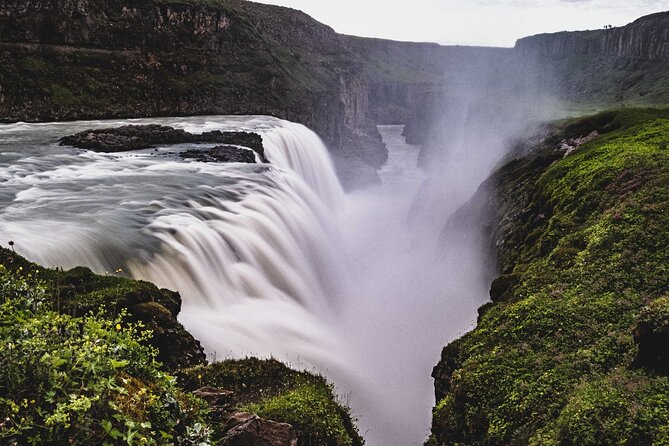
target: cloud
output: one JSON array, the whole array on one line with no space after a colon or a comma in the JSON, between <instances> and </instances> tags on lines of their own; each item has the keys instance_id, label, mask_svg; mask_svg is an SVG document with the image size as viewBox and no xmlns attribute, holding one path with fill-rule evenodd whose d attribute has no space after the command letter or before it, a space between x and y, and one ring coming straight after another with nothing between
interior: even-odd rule
<instances>
[{"instance_id":1,"label":"cloud","mask_svg":"<svg viewBox=\"0 0 669 446\"><path fill-rule=\"evenodd\" d=\"M669 0L412 0L411 4L381 0L339 0L335 2L307 0L257 0L270 3L286 5L302 10L339 31L348 34L404 40L432 41L447 44L459 44L505 46L512 46L516 39L533 34L571 30L600 29L606 25L622 26L644 15L669 9Z\"/></svg>"}]
</instances>

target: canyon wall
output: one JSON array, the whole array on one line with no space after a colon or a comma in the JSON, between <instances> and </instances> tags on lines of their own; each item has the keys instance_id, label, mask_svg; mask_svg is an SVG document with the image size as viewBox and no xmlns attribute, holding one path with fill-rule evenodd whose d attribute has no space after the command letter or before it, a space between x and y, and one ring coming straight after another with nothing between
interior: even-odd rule
<instances>
[{"instance_id":1,"label":"canyon wall","mask_svg":"<svg viewBox=\"0 0 669 446\"><path fill-rule=\"evenodd\" d=\"M641 18L626 26L622 27L600 30L577 32L565 32L553 34L543 34L518 40L515 48L523 54L559 57L571 57L583 55L598 56L603 55L611 57L653 60L664 60L669 59L669 13L658 13Z\"/></svg>"},{"instance_id":2,"label":"canyon wall","mask_svg":"<svg viewBox=\"0 0 669 446\"><path fill-rule=\"evenodd\" d=\"M10 0L0 3L0 118L4 121L35 121L172 115L219 114L267 114L302 123L317 131L334 152L343 156L355 156L376 167L385 161L386 151L367 115L368 87L362 64L332 29L295 10L237 0L202 2L183 0L107 0L103 2L88 0L43 0L32 2Z\"/></svg>"}]
</instances>

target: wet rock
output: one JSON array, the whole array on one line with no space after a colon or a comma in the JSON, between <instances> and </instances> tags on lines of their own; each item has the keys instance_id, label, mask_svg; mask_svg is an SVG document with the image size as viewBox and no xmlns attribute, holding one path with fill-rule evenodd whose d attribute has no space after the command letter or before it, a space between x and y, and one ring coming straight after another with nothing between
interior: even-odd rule
<instances>
[{"instance_id":1,"label":"wet rock","mask_svg":"<svg viewBox=\"0 0 669 446\"><path fill-rule=\"evenodd\" d=\"M254 414L239 412L230 417L226 424L224 434L220 444L226 446L297 446L297 435L293 427L288 424L275 422L263 419Z\"/></svg>"},{"instance_id":2,"label":"wet rock","mask_svg":"<svg viewBox=\"0 0 669 446\"><path fill-rule=\"evenodd\" d=\"M203 387L199 389L194 391L192 393L206 402L211 406L222 406L230 403L231 396L235 393L228 390L219 389L214 387Z\"/></svg>"},{"instance_id":3,"label":"wet rock","mask_svg":"<svg viewBox=\"0 0 669 446\"><path fill-rule=\"evenodd\" d=\"M222 132L217 130L198 134L189 133L182 129L176 129L172 127L153 124L147 125L129 125L112 128L86 130L60 139L60 146L69 146L99 152L109 152L113 153L152 148L159 145L168 145L192 143L214 143L247 147L256 152L265 163L266 161L262 139L259 134L248 132ZM230 151L221 149L221 158L225 157L222 153ZM254 158L253 161L239 161L242 162L255 162Z\"/></svg>"},{"instance_id":4,"label":"wet rock","mask_svg":"<svg viewBox=\"0 0 669 446\"><path fill-rule=\"evenodd\" d=\"M492 283L490 289L490 299L494 302L504 301L508 296L514 287L518 285L520 280L520 276L513 274L505 274L496 278Z\"/></svg>"},{"instance_id":5,"label":"wet rock","mask_svg":"<svg viewBox=\"0 0 669 446\"><path fill-rule=\"evenodd\" d=\"M193 159L202 162L215 162L238 163L256 163L255 157L253 151L235 146L228 145L224 145L202 150L193 149L180 153L180 156L185 159Z\"/></svg>"},{"instance_id":6,"label":"wet rock","mask_svg":"<svg viewBox=\"0 0 669 446\"><path fill-rule=\"evenodd\" d=\"M121 127L101 129L92 129L83 131L76 134L61 138L60 144L98 152L119 152L151 148L159 144L175 144L193 142L193 135L181 129L175 129L171 127L158 125L129 125Z\"/></svg>"}]
</instances>

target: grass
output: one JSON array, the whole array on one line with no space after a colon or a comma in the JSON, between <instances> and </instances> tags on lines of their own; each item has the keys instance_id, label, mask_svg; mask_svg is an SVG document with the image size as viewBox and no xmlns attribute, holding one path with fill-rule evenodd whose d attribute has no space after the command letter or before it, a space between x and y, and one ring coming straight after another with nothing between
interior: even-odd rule
<instances>
[{"instance_id":1,"label":"grass","mask_svg":"<svg viewBox=\"0 0 669 446\"><path fill-rule=\"evenodd\" d=\"M185 370L179 373L179 378L184 388L193 390L206 383L206 385L234 391L229 404L236 410L253 413L270 420L291 424L298 434L298 446L361 446L363 442L355 427L349 410L337 400L332 386L320 375L292 370L276 360L263 360L252 358L242 360L229 360L207 366L201 366Z\"/></svg>"},{"instance_id":2,"label":"grass","mask_svg":"<svg viewBox=\"0 0 669 446\"><path fill-rule=\"evenodd\" d=\"M669 379L651 368L638 368L635 360L639 348L633 335L636 325L657 313L652 304L669 292L669 201L666 190L669 179L669 113L665 110L629 110L563 123L556 136L560 139L608 121L607 133L542 169L536 182L529 182L530 212L507 233L507 238L521 240L506 273L514 278L498 302L489 308L474 331L460 340L446 355L458 362L447 384L447 390L434 411L433 441L438 444L503 445L669 445L669 401L667 394Z\"/></svg>"}]
</instances>

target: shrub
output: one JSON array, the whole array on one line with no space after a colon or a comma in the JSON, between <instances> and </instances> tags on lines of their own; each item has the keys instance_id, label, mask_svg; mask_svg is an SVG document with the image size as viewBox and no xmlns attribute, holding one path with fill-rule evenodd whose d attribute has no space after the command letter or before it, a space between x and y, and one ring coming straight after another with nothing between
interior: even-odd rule
<instances>
[{"instance_id":1,"label":"shrub","mask_svg":"<svg viewBox=\"0 0 669 446\"><path fill-rule=\"evenodd\" d=\"M139 324L124 323L124 312L113 320L91 313L83 317L60 314L51 310L47 283L36 277L39 273L23 275L22 267L12 273L0 265L0 413L6 414L0 425L0 441L4 444L33 444L48 445L77 444L126 444L130 445L173 444L207 444L208 429L199 424L204 409L200 401L180 391L175 384L175 380L160 369L155 350L143 343L151 334Z\"/></svg>"}]
</instances>

